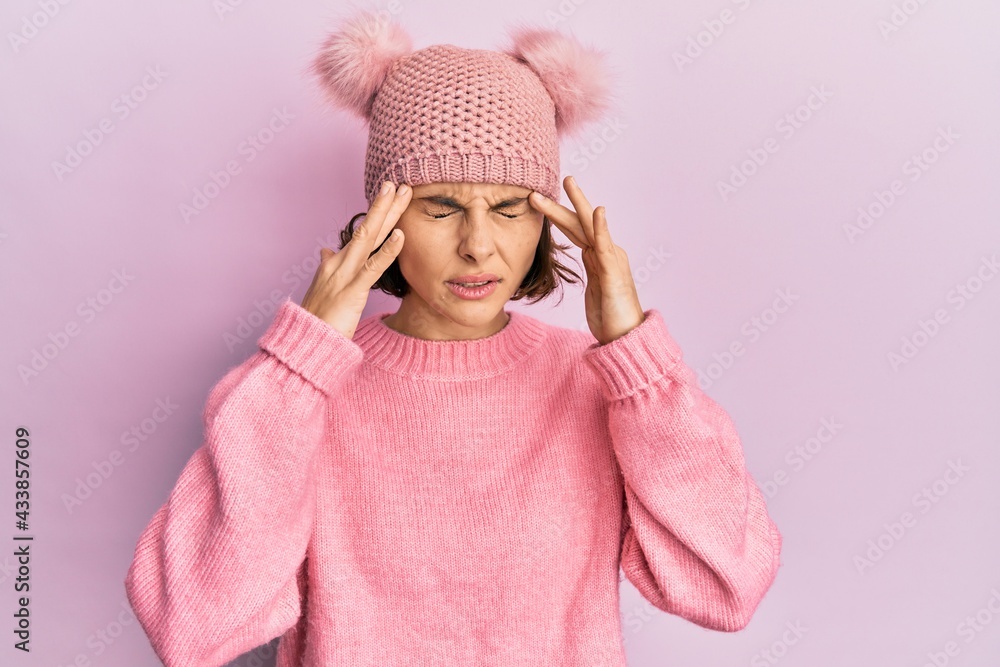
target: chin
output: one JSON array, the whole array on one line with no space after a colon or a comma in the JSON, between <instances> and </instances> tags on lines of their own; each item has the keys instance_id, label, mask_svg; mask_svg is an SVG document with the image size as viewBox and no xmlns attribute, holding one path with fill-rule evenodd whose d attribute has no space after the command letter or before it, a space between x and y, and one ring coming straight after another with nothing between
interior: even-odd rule
<instances>
[{"instance_id":1,"label":"chin","mask_svg":"<svg viewBox=\"0 0 1000 667\"><path fill-rule=\"evenodd\" d=\"M485 323L493 320L504 308L510 296L498 289L491 296L481 299L472 300L459 298L449 291L444 297L447 311L454 315L453 319L468 324L473 320Z\"/></svg>"}]
</instances>

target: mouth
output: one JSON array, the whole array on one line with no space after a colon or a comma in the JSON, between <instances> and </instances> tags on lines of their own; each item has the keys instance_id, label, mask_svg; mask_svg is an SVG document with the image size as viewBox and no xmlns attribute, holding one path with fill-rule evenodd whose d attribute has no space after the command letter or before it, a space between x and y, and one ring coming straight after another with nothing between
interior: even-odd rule
<instances>
[{"instance_id":1,"label":"mouth","mask_svg":"<svg viewBox=\"0 0 1000 667\"><path fill-rule=\"evenodd\" d=\"M464 300L478 300L488 298L496 292L497 286L501 279L488 279L490 280L469 282L445 281L454 296Z\"/></svg>"},{"instance_id":2,"label":"mouth","mask_svg":"<svg viewBox=\"0 0 1000 667\"><path fill-rule=\"evenodd\" d=\"M467 288L473 288L480 287L503 280L495 274L485 272L477 274L465 274L457 276L453 279L445 281L448 284L456 285Z\"/></svg>"},{"instance_id":3,"label":"mouth","mask_svg":"<svg viewBox=\"0 0 1000 667\"><path fill-rule=\"evenodd\" d=\"M502 281L498 279L496 280L489 280L474 282L445 281L451 284L469 288L480 287L493 283L497 283Z\"/></svg>"}]
</instances>

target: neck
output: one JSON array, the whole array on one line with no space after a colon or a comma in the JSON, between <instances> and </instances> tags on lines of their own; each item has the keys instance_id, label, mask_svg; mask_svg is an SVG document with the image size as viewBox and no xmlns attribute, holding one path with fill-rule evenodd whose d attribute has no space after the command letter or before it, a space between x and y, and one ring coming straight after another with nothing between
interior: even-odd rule
<instances>
[{"instance_id":1,"label":"neck","mask_svg":"<svg viewBox=\"0 0 1000 667\"><path fill-rule=\"evenodd\" d=\"M397 311L383 320L386 326L395 331L416 338L426 340L474 340L488 337L498 332L508 324L510 317L508 313L502 309L494 314L486 314L487 320L482 322L476 314L471 314L467 320L458 320L431 309L426 303L417 304L412 299L404 298ZM475 310L478 306L470 303L469 310Z\"/></svg>"}]
</instances>

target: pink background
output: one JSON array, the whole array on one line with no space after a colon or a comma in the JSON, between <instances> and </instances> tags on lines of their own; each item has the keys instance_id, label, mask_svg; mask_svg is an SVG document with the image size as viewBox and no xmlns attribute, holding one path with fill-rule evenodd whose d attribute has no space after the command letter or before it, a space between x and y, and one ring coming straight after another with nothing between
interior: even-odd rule
<instances>
[{"instance_id":1,"label":"pink background","mask_svg":"<svg viewBox=\"0 0 1000 667\"><path fill-rule=\"evenodd\" d=\"M1000 231L1000 8L994 0L797 2L506 1L486 15L477 2L399 0L371 5L394 14L420 47L446 42L474 48L498 48L512 20L556 26L608 51L619 74L617 110L563 146L563 175L573 173L593 204L606 204L612 235L629 255L643 306L660 309L709 393L729 411L742 435L749 469L767 492L770 511L785 536L782 569L748 628L734 635L708 631L650 608L627 581L622 587L622 620L631 666L827 666L906 664L995 665L1000 649L999 277ZM12 650L10 630L0 652L3 664L129 666L158 664L141 629L126 610L123 580L136 539L201 441L201 411L208 391L226 369L248 357L269 322L273 294L302 298L321 244L331 246L351 215L363 211L364 127L345 113L326 108L303 70L331 20L348 6L326 2L73 2L11 0L3 4L0 266L3 288L3 446L11 469L17 425L31 431L31 656ZM570 286L562 303L508 304L557 325L585 329L583 290ZM13 546L0 548L0 604L9 629L15 603ZM181 213L231 160L239 170L187 223ZM7 545L13 545L14 477L0 482ZM88 497L69 509L64 502L91 473L108 468ZM19 370L46 348L52 357L37 375L22 380ZM87 154L69 173L57 174L54 164L80 145ZM395 308L395 299L373 292L366 313ZM233 664L271 664L265 647ZM718 188L742 168L746 174L725 197ZM146 423L143 440L122 440L123 434ZM859 207L872 210L872 223L856 227ZM160 424L157 401L175 406ZM262 137L259 151L245 151L250 136ZM687 64L674 59L691 47Z\"/></svg>"}]
</instances>

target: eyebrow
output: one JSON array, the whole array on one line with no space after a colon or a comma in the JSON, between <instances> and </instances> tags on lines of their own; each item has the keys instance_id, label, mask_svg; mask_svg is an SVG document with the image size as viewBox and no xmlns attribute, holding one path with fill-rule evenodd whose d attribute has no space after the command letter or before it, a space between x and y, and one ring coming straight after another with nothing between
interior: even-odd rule
<instances>
[{"instance_id":1,"label":"eyebrow","mask_svg":"<svg viewBox=\"0 0 1000 667\"><path fill-rule=\"evenodd\" d=\"M454 208L463 208L461 204L449 197L437 195L421 197L418 200L423 200ZM513 197L502 201L491 207L491 209L509 208L527 201L527 197Z\"/></svg>"}]
</instances>

